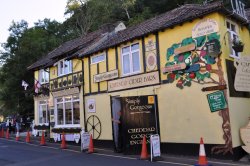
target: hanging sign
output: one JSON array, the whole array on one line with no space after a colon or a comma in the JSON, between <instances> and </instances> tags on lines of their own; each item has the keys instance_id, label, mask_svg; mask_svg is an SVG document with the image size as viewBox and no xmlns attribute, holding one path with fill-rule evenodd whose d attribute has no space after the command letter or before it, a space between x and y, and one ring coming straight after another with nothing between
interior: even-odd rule
<instances>
[{"instance_id":1,"label":"hanging sign","mask_svg":"<svg viewBox=\"0 0 250 166\"><path fill-rule=\"evenodd\" d=\"M174 54L176 55L186 52L194 50L196 47L194 43L192 44L191 44L177 48L174 50Z\"/></svg>"},{"instance_id":2,"label":"hanging sign","mask_svg":"<svg viewBox=\"0 0 250 166\"><path fill-rule=\"evenodd\" d=\"M237 14L245 19L247 19L246 13L245 10L245 4L240 0L231 0L231 6L233 10L233 12Z\"/></svg>"},{"instance_id":3,"label":"hanging sign","mask_svg":"<svg viewBox=\"0 0 250 166\"><path fill-rule=\"evenodd\" d=\"M197 38L197 37L209 35L209 34L214 33L219 31L219 26L216 20L207 18L205 19L204 19L200 21L193 27L192 32L192 38Z\"/></svg>"},{"instance_id":4,"label":"hanging sign","mask_svg":"<svg viewBox=\"0 0 250 166\"><path fill-rule=\"evenodd\" d=\"M95 113L96 112L95 105L95 99L88 99L87 102L87 108L89 113Z\"/></svg>"},{"instance_id":5,"label":"hanging sign","mask_svg":"<svg viewBox=\"0 0 250 166\"><path fill-rule=\"evenodd\" d=\"M179 63L181 64L176 64L167 66L163 68L162 69L163 74L164 73L180 70L182 70L186 68L186 64L184 63Z\"/></svg>"},{"instance_id":6,"label":"hanging sign","mask_svg":"<svg viewBox=\"0 0 250 166\"><path fill-rule=\"evenodd\" d=\"M224 94L224 92L222 91L218 91L207 95L208 102L210 107L211 112L213 112L225 109L226 107L227 109L227 105L226 100Z\"/></svg>"},{"instance_id":7,"label":"hanging sign","mask_svg":"<svg viewBox=\"0 0 250 166\"><path fill-rule=\"evenodd\" d=\"M86 132L82 131L81 136L81 151L86 150L88 150L89 146L90 138L90 134Z\"/></svg>"},{"instance_id":8,"label":"hanging sign","mask_svg":"<svg viewBox=\"0 0 250 166\"><path fill-rule=\"evenodd\" d=\"M241 56L240 60L235 59L234 62L234 66L235 66L237 70L236 72L234 86L236 91L250 92L250 56Z\"/></svg>"},{"instance_id":9,"label":"hanging sign","mask_svg":"<svg viewBox=\"0 0 250 166\"><path fill-rule=\"evenodd\" d=\"M151 147L150 145L151 149L151 162L153 159L153 157L159 157L161 156L160 145L160 139L158 134L153 134L155 135L151 135L150 137L150 141L151 145L150 143Z\"/></svg>"}]
</instances>

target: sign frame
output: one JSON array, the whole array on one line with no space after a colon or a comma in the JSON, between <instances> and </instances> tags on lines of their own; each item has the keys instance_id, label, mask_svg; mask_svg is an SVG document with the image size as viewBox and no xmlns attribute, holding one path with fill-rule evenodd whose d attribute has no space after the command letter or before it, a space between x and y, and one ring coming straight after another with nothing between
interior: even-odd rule
<instances>
[{"instance_id":1,"label":"sign frame","mask_svg":"<svg viewBox=\"0 0 250 166\"><path fill-rule=\"evenodd\" d=\"M214 112L228 108L228 104L227 102L223 91L217 91L209 94L207 94L207 97L211 113L212 112Z\"/></svg>"}]
</instances>

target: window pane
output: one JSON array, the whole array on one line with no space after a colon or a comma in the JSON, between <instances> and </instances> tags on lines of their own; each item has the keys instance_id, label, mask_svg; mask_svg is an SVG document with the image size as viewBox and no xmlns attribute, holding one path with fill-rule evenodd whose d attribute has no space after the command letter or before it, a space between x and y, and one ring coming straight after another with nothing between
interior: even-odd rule
<instances>
[{"instance_id":1,"label":"window pane","mask_svg":"<svg viewBox=\"0 0 250 166\"><path fill-rule=\"evenodd\" d=\"M57 124L60 125L64 124L63 119L63 104L61 103L62 104L57 104Z\"/></svg>"},{"instance_id":2,"label":"window pane","mask_svg":"<svg viewBox=\"0 0 250 166\"><path fill-rule=\"evenodd\" d=\"M65 97L65 101L71 101L71 97L70 96L66 96L68 97Z\"/></svg>"},{"instance_id":3,"label":"window pane","mask_svg":"<svg viewBox=\"0 0 250 166\"><path fill-rule=\"evenodd\" d=\"M79 96L73 96L73 101L79 100Z\"/></svg>"},{"instance_id":4,"label":"window pane","mask_svg":"<svg viewBox=\"0 0 250 166\"><path fill-rule=\"evenodd\" d=\"M63 99L61 98L57 98L57 102L63 102Z\"/></svg>"},{"instance_id":5,"label":"window pane","mask_svg":"<svg viewBox=\"0 0 250 166\"><path fill-rule=\"evenodd\" d=\"M133 72L136 72L140 70L140 63L139 56L139 52L136 52L132 54L133 66Z\"/></svg>"},{"instance_id":6,"label":"window pane","mask_svg":"<svg viewBox=\"0 0 250 166\"><path fill-rule=\"evenodd\" d=\"M66 120L66 124L72 124L72 114L71 103L69 102L67 103L65 103L65 114L66 118L65 116Z\"/></svg>"},{"instance_id":7,"label":"window pane","mask_svg":"<svg viewBox=\"0 0 250 166\"><path fill-rule=\"evenodd\" d=\"M231 23L227 22L226 21L227 29L230 29L230 24Z\"/></svg>"},{"instance_id":8,"label":"window pane","mask_svg":"<svg viewBox=\"0 0 250 166\"><path fill-rule=\"evenodd\" d=\"M123 73L126 74L130 72L130 67L129 54L125 55L123 57Z\"/></svg>"},{"instance_id":9,"label":"window pane","mask_svg":"<svg viewBox=\"0 0 250 166\"><path fill-rule=\"evenodd\" d=\"M73 116L74 124L80 124L80 111L79 102L73 102Z\"/></svg>"},{"instance_id":10,"label":"window pane","mask_svg":"<svg viewBox=\"0 0 250 166\"><path fill-rule=\"evenodd\" d=\"M105 54L100 54L102 55L99 55L91 57L91 63L97 63L105 60Z\"/></svg>"},{"instance_id":11,"label":"window pane","mask_svg":"<svg viewBox=\"0 0 250 166\"><path fill-rule=\"evenodd\" d=\"M132 51L140 49L139 48L139 44L135 44L131 46L131 49Z\"/></svg>"},{"instance_id":12,"label":"window pane","mask_svg":"<svg viewBox=\"0 0 250 166\"><path fill-rule=\"evenodd\" d=\"M130 51L129 47L126 47L122 48L122 53L128 53Z\"/></svg>"},{"instance_id":13,"label":"window pane","mask_svg":"<svg viewBox=\"0 0 250 166\"><path fill-rule=\"evenodd\" d=\"M236 32L236 30L235 25L231 24L231 30L235 32Z\"/></svg>"}]
</instances>

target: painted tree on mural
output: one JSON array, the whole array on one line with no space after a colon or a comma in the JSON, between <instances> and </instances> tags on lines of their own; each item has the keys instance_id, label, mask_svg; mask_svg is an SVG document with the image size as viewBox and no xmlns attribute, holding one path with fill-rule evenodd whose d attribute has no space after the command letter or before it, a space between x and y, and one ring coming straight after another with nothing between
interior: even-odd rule
<instances>
[{"instance_id":1,"label":"painted tree on mural","mask_svg":"<svg viewBox=\"0 0 250 166\"><path fill-rule=\"evenodd\" d=\"M167 50L166 58L167 62L164 67L167 67L185 63L185 69L179 70L174 71L165 73L167 76L167 82L171 83L175 83L178 88L182 89L185 87L190 87L193 83L197 83L202 85L211 84L222 85L226 85L226 82L224 78L224 74L222 68L220 55L221 53L221 46L219 41L220 37L217 33L213 33L208 35L195 38L190 37L185 39L181 41L181 43L174 44L169 48ZM225 154L229 152L233 153L232 149L232 145L231 130L229 118L229 111L227 107L226 109L220 110L219 113L223 120L222 128L224 133L223 138L225 141L225 145L220 146L216 146L212 148L212 153L218 154L221 153ZM178 54L175 54L175 50L178 48L187 46L192 44L196 45L194 50ZM213 42L213 47L218 47L212 49L218 49L217 54L212 55L209 49L209 45ZM227 101L227 92L228 91L224 90L224 94Z\"/></svg>"}]
</instances>

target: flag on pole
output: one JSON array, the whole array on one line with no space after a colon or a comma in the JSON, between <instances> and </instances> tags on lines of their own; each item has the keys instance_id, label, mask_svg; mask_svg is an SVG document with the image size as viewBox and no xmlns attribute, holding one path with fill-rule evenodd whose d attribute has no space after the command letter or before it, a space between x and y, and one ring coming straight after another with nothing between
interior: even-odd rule
<instances>
[{"instance_id":1,"label":"flag on pole","mask_svg":"<svg viewBox=\"0 0 250 166\"><path fill-rule=\"evenodd\" d=\"M40 88L41 88L41 85L38 80L35 80L35 85L34 83L35 89L35 93L38 93Z\"/></svg>"},{"instance_id":2,"label":"flag on pole","mask_svg":"<svg viewBox=\"0 0 250 166\"><path fill-rule=\"evenodd\" d=\"M22 81L22 85L24 88L24 90L27 90L27 86L28 88L29 84L23 80Z\"/></svg>"}]
</instances>

